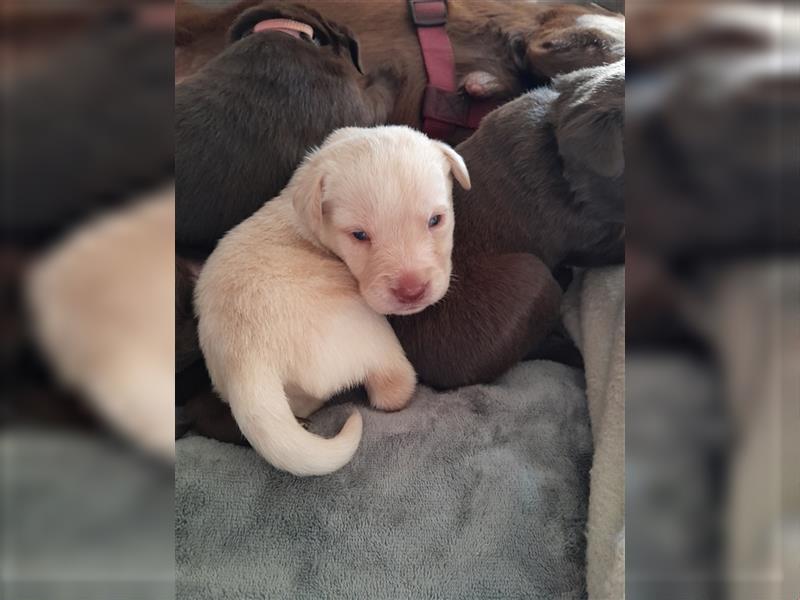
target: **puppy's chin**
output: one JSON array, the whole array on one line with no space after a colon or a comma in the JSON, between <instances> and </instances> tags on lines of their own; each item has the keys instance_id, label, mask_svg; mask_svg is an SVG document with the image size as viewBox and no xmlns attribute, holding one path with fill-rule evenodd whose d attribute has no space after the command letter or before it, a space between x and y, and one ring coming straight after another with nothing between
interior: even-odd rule
<instances>
[{"instance_id":1,"label":"puppy's chin","mask_svg":"<svg viewBox=\"0 0 800 600\"><path fill-rule=\"evenodd\" d=\"M421 312L442 299L447 291L447 286L442 289L438 285L435 291L427 294L417 302L411 303L403 303L394 298L390 290L382 290L376 293L362 291L362 296L370 307L379 314L388 315L406 316L415 314Z\"/></svg>"},{"instance_id":2,"label":"puppy's chin","mask_svg":"<svg viewBox=\"0 0 800 600\"><path fill-rule=\"evenodd\" d=\"M401 303L389 297L379 297L377 298L362 294L369 307L376 312L383 315L409 315L424 310L430 303L426 299L417 304L410 305Z\"/></svg>"},{"instance_id":3,"label":"puppy's chin","mask_svg":"<svg viewBox=\"0 0 800 600\"><path fill-rule=\"evenodd\" d=\"M399 304L397 308L391 312L386 314L401 316L407 316L415 314L421 312L430 306L434 302L429 302L425 302L420 304L409 305L405 305Z\"/></svg>"}]
</instances>

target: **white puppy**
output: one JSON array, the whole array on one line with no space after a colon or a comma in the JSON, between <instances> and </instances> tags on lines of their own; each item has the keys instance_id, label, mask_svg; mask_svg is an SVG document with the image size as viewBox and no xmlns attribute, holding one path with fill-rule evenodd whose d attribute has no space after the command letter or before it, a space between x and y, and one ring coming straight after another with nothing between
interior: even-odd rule
<instances>
[{"instance_id":1,"label":"white puppy","mask_svg":"<svg viewBox=\"0 0 800 600\"><path fill-rule=\"evenodd\" d=\"M65 384L79 393L101 418L141 448L171 462L174 458L175 336L174 324L175 286L174 245L175 217L174 186L170 186L125 207L84 224L36 261L27 277L26 301L36 339L54 371Z\"/></svg>"},{"instance_id":2,"label":"white puppy","mask_svg":"<svg viewBox=\"0 0 800 600\"><path fill-rule=\"evenodd\" d=\"M449 288L453 227L451 172L465 189L471 184L462 158L449 147L407 127L380 127L371 129L347 128L334 132L320 149L308 156L281 194L231 231L219 243L205 265L198 280L195 297L200 342L213 383L223 399L229 402L235 419L252 446L275 467L301 476L331 473L349 462L358 446L363 425L358 411L351 415L338 435L330 440L305 431L294 417L308 417L336 392L364 383L373 407L396 411L408 404L417 378L384 314L413 314L440 300Z\"/></svg>"}]
</instances>

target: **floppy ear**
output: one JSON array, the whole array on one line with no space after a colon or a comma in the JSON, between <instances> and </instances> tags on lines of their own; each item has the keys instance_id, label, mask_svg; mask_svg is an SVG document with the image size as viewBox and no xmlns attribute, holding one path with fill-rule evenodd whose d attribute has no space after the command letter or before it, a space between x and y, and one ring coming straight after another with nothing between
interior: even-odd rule
<instances>
[{"instance_id":1,"label":"floppy ear","mask_svg":"<svg viewBox=\"0 0 800 600\"><path fill-rule=\"evenodd\" d=\"M556 78L553 87L560 93L553 105L551 120L563 165L563 175L573 194L576 205L582 206L588 217L605 222L624 223L625 208L623 183L625 166L623 125L625 91L624 60L612 65L583 69Z\"/></svg>"},{"instance_id":2,"label":"floppy ear","mask_svg":"<svg viewBox=\"0 0 800 600\"><path fill-rule=\"evenodd\" d=\"M294 174L288 186L291 192L293 206L301 221L315 237L319 237L322 225L323 175L317 166L313 156L303 163Z\"/></svg>"},{"instance_id":3,"label":"floppy ear","mask_svg":"<svg viewBox=\"0 0 800 600\"><path fill-rule=\"evenodd\" d=\"M471 184L469 174L465 163L462 157L448 145L442 142L434 141L433 143L441 150L450 165L451 173L464 190L470 190Z\"/></svg>"},{"instance_id":4,"label":"floppy ear","mask_svg":"<svg viewBox=\"0 0 800 600\"><path fill-rule=\"evenodd\" d=\"M602 177L620 177L624 171L624 155L623 132L625 88L625 69L624 60L607 66L583 69L557 78L553 86L559 93L554 109L556 135L559 151L567 164L576 163Z\"/></svg>"},{"instance_id":5,"label":"floppy ear","mask_svg":"<svg viewBox=\"0 0 800 600\"><path fill-rule=\"evenodd\" d=\"M507 36L507 41L509 50L512 61L515 67L520 71L527 71L527 54L528 44L526 38L520 33L515 33Z\"/></svg>"},{"instance_id":6,"label":"floppy ear","mask_svg":"<svg viewBox=\"0 0 800 600\"><path fill-rule=\"evenodd\" d=\"M364 73L360 58L360 51L358 42L350 29L345 26L328 22L328 25L335 36L339 46L345 49L349 52L351 60L356 69L362 74Z\"/></svg>"},{"instance_id":7,"label":"floppy ear","mask_svg":"<svg viewBox=\"0 0 800 600\"><path fill-rule=\"evenodd\" d=\"M349 40L349 50L353 64L360 73L364 74L363 68L360 59L360 51L358 43L354 37Z\"/></svg>"}]
</instances>

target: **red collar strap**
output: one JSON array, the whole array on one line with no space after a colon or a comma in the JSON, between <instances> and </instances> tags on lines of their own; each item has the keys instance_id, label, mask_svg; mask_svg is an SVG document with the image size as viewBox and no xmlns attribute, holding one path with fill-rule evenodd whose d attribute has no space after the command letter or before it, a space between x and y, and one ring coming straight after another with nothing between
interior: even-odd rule
<instances>
[{"instance_id":1,"label":"red collar strap","mask_svg":"<svg viewBox=\"0 0 800 600\"><path fill-rule=\"evenodd\" d=\"M498 105L493 101L470 101L469 97L458 92L456 83L455 62L452 46L446 31L447 7L446 0L408 0L412 19L415 26L423 57L428 80L422 103L423 131L432 138L445 139L449 137L459 128L475 130L484 116Z\"/></svg>"}]
</instances>

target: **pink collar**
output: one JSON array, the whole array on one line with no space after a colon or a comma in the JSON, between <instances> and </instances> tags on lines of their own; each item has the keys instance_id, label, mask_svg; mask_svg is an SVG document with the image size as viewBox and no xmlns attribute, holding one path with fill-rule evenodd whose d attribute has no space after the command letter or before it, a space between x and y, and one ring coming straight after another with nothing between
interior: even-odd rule
<instances>
[{"instance_id":1,"label":"pink collar","mask_svg":"<svg viewBox=\"0 0 800 600\"><path fill-rule=\"evenodd\" d=\"M314 31L312 27L304 23L287 19L277 18L275 19L268 19L257 23L253 29L253 33L257 33L262 31L273 30L282 32L302 40L302 35L304 35L309 39L313 39L314 35Z\"/></svg>"}]
</instances>

